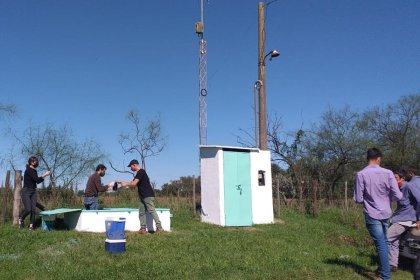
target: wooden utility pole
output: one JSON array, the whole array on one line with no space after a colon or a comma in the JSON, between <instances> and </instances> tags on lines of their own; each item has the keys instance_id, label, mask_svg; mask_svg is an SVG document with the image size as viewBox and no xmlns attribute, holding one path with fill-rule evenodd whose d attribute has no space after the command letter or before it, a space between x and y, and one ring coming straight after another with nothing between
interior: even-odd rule
<instances>
[{"instance_id":1,"label":"wooden utility pole","mask_svg":"<svg viewBox=\"0 0 420 280\"><path fill-rule=\"evenodd\" d=\"M2 206L0 220L0 224L4 224L6 220L7 214L8 196L9 191L10 187L10 170L7 170L6 175L5 187L3 193Z\"/></svg>"},{"instance_id":2,"label":"wooden utility pole","mask_svg":"<svg viewBox=\"0 0 420 280\"><path fill-rule=\"evenodd\" d=\"M14 194L13 213L13 225L17 225L18 223L20 209L21 199L22 179L22 172L21 170L17 170L15 171L14 188Z\"/></svg>"},{"instance_id":3,"label":"wooden utility pole","mask_svg":"<svg viewBox=\"0 0 420 280\"><path fill-rule=\"evenodd\" d=\"M267 136L266 103L266 92L265 69L265 45L264 22L264 3L259 1L258 6L258 80L260 80L262 84L260 89L259 102L259 145L261 150L267 150Z\"/></svg>"}]
</instances>

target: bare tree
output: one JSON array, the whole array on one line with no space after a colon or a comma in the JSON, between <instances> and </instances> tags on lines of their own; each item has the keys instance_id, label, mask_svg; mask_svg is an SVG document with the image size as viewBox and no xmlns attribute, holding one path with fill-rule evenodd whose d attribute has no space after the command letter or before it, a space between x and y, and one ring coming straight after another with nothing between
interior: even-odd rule
<instances>
[{"instance_id":1,"label":"bare tree","mask_svg":"<svg viewBox=\"0 0 420 280\"><path fill-rule=\"evenodd\" d=\"M13 116L16 114L17 110L16 111L16 106L12 104L6 104L0 103L0 119L4 116ZM7 161L6 157L2 154L1 156L0 154L0 165L2 165Z\"/></svg>"},{"instance_id":2,"label":"bare tree","mask_svg":"<svg viewBox=\"0 0 420 280\"><path fill-rule=\"evenodd\" d=\"M44 126L36 125L31 125L20 135L13 133L11 134L20 150L20 154L25 158L33 155L39 157L41 167L45 168L51 171L51 183L53 187L60 185L66 187L76 183L90 172L98 162L105 157L99 144L92 140L88 140L80 142L75 139L70 128L66 126L60 128L56 128L49 124Z\"/></svg>"},{"instance_id":3,"label":"bare tree","mask_svg":"<svg viewBox=\"0 0 420 280\"><path fill-rule=\"evenodd\" d=\"M146 170L146 159L150 157L159 155L164 149L166 145L166 137L162 135L162 129L161 122L159 117L150 121L144 125L142 125L139 114L137 110L132 109L127 113L127 118L134 127L127 133L120 134L119 144L120 144L124 154L137 154L141 161L142 167Z\"/></svg>"},{"instance_id":4,"label":"bare tree","mask_svg":"<svg viewBox=\"0 0 420 280\"><path fill-rule=\"evenodd\" d=\"M4 104L0 103L0 117L1 115L1 114L5 114L12 115L16 113L16 106L12 104Z\"/></svg>"},{"instance_id":5,"label":"bare tree","mask_svg":"<svg viewBox=\"0 0 420 280\"><path fill-rule=\"evenodd\" d=\"M302 141L306 133L301 129L294 132L284 132L281 119L276 115L268 118L268 134L269 150L271 150L273 156L273 160L286 165L295 184L296 185L303 180L304 175L304 170L302 167L302 160L304 153Z\"/></svg>"}]
</instances>

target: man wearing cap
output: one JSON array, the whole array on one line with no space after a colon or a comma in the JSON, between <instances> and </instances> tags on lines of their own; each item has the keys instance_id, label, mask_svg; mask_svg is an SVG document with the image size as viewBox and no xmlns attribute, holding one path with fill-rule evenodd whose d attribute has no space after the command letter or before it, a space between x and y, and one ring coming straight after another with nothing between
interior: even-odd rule
<instances>
[{"instance_id":1,"label":"man wearing cap","mask_svg":"<svg viewBox=\"0 0 420 280\"><path fill-rule=\"evenodd\" d=\"M130 161L128 166L133 171L137 172L132 182L117 181L121 186L126 187L137 187L140 201L139 206L139 213L140 227L139 234L146 234L146 212L150 213L154 220L156 224L156 229L155 233L161 233L162 229L161 223L154 206L155 194L150 182L149 178L145 170L141 168L137 160L134 159Z\"/></svg>"}]
</instances>

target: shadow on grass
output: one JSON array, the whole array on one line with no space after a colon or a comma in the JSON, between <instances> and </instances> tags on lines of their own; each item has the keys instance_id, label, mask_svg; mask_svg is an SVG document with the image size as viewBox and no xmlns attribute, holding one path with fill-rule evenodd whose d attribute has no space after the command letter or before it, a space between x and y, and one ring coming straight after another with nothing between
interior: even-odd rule
<instances>
[{"instance_id":1,"label":"shadow on grass","mask_svg":"<svg viewBox=\"0 0 420 280\"><path fill-rule=\"evenodd\" d=\"M352 269L358 274L368 279L373 279L371 280L377 279L377 276L376 276L374 271L372 271L369 269L349 260L343 259L328 259L324 262L331 265L337 265L351 268Z\"/></svg>"}]
</instances>

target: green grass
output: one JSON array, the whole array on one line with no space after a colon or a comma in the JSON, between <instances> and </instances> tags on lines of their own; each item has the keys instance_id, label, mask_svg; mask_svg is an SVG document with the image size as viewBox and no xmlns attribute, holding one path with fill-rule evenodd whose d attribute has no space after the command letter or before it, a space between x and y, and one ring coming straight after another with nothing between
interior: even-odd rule
<instances>
[{"instance_id":1,"label":"green grass","mask_svg":"<svg viewBox=\"0 0 420 280\"><path fill-rule=\"evenodd\" d=\"M127 232L126 252L122 254L108 254L104 248L105 234L84 233L73 231L55 231L45 232L39 229L32 233L25 230L20 230L8 224L0 226L0 279L370 279L367 273L376 270L374 247L363 224L361 209L346 211L339 209L322 210L318 218L314 219L290 210L284 210L281 214L282 223L255 226L250 228L227 228L201 223L198 218L193 218L185 208L179 208L173 212L172 225L172 232L159 235L138 235ZM408 268L393 274L393 279L411 279L412 275Z\"/></svg>"}]
</instances>

